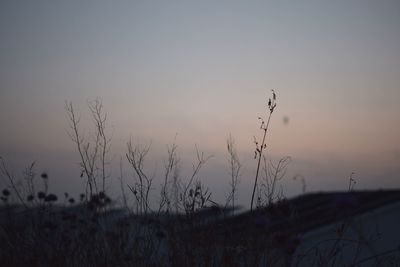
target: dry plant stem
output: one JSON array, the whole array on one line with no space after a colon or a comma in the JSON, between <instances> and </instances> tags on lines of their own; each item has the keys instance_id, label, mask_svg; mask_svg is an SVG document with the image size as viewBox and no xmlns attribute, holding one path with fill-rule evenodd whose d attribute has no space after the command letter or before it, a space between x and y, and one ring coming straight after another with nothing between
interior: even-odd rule
<instances>
[{"instance_id":1,"label":"dry plant stem","mask_svg":"<svg viewBox=\"0 0 400 267\"><path fill-rule=\"evenodd\" d=\"M119 165L120 171L120 178L119 176L120 184L121 192L122 196L123 204L126 210L127 209L128 209L127 201L124 184L123 177L123 171L122 156L120 159L120 167Z\"/></svg>"},{"instance_id":2,"label":"dry plant stem","mask_svg":"<svg viewBox=\"0 0 400 267\"><path fill-rule=\"evenodd\" d=\"M106 125L107 115L103 110L103 105L101 99L97 98L92 102L88 102L88 106L95 126L95 133L87 139L80 133L79 126L80 119L76 115L72 102L66 102L65 107L67 114L71 131L68 133L71 139L76 145L80 157L81 177L85 175L87 180L86 183L86 198L92 197L93 194L98 192L97 181L97 173L99 170L102 180L102 191L105 192L106 168L106 157L109 149L111 138L108 137L106 133Z\"/></svg>"},{"instance_id":3,"label":"dry plant stem","mask_svg":"<svg viewBox=\"0 0 400 267\"><path fill-rule=\"evenodd\" d=\"M103 105L101 100L98 97L93 103L89 103L89 108L92 114L92 116L96 125L97 135L99 141L100 142L96 143L101 149L100 155L102 180L102 191L105 192L106 169L105 167L107 163L106 160L106 155L109 150L109 143L111 140L111 138L107 138L105 131L106 127L107 114L103 112Z\"/></svg>"},{"instance_id":4,"label":"dry plant stem","mask_svg":"<svg viewBox=\"0 0 400 267\"><path fill-rule=\"evenodd\" d=\"M179 176L180 169L178 164L174 170L174 173L172 177L172 189L171 187L172 194L173 206L175 210L175 213L178 213L180 209L180 193L182 190L182 185Z\"/></svg>"},{"instance_id":5,"label":"dry plant stem","mask_svg":"<svg viewBox=\"0 0 400 267\"><path fill-rule=\"evenodd\" d=\"M168 212L170 208L171 202L169 192L169 187L171 175L173 179L178 173L178 165L179 159L177 155L177 146L175 140L171 146L172 147L167 147L168 156L167 160L164 164L165 171L164 182L161 186L161 196L159 208L158 213L160 213L166 204L167 206L166 211Z\"/></svg>"},{"instance_id":6,"label":"dry plant stem","mask_svg":"<svg viewBox=\"0 0 400 267\"><path fill-rule=\"evenodd\" d=\"M28 194L32 196L36 195L35 194L34 178L35 176L34 167L36 163L36 161L33 161L30 166L25 169L24 173L27 185Z\"/></svg>"},{"instance_id":7,"label":"dry plant stem","mask_svg":"<svg viewBox=\"0 0 400 267\"><path fill-rule=\"evenodd\" d=\"M266 125L263 129L264 133L260 149L256 150L258 151L257 156L258 156L258 160L256 172L255 181L252 194L251 203L251 212L253 209L253 205L255 192L256 190L259 173L261 162L262 155L265 145L265 141L268 128L273 110L270 110L269 117L268 115L268 120Z\"/></svg>"},{"instance_id":8,"label":"dry plant stem","mask_svg":"<svg viewBox=\"0 0 400 267\"><path fill-rule=\"evenodd\" d=\"M356 180L353 178L355 173L353 171L350 175L349 180L349 184L348 189L349 193L351 190L352 192L356 183Z\"/></svg>"},{"instance_id":9,"label":"dry plant stem","mask_svg":"<svg viewBox=\"0 0 400 267\"><path fill-rule=\"evenodd\" d=\"M90 197L93 193L92 176L93 174L91 169L89 166L88 160L89 154L88 155L89 143L84 146L84 138L79 135L78 125L80 121L80 118L77 118L73 107L72 102L66 102L66 109L69 120L71 130L72 128L73 134L69 133L70 138L76 144L79 155L80 155L81 161L80 165L87 177L87 186L89 189ZM86 196L87 198L87 193Z\"/></svg>"},{"instance_id":10,"label":"dry plant stem","mask_svg":"<svg viewBox=\"0 0 400 267\"><path fill-rule=\"evenodd\" d=\"M232 209L232 215L234 214L236 194L237 191L238 179L240 175L241 164L239 160L235 146L235 143L233 138L230 134L227 140L227 148L229 156L228 163L229 161L229 168L230 166L229 172L231 177L231 181L230 185L231 187L231 191L228 196L227 198L225 207L227 207L231 201Z\"/></svg>"},{"instance_id":11,"label":"dry plant stem","mask_svg":"<svg viewBox=\"0 0 400 267\"><path fill-rule=\"evenodd\" d=\"M188 211L186 208L187 201L188 195L188 191L190 187L191 187L195 177L196 177L198 173L202 167L212 156L204 157L204 153L202 152L200 153L196 145L196 149L197 163L195 166L193 163L192 167L193 169L192 174L187 185L184 187L183 196L183 205L186 211ZM192 204L192 208L193 210L193 206Z\"/></svg>"},{"instance_id":12,"label":"dry plant stem","mask_svg":"<svg viewBox=\"0 0 400 267\"><path fill-rule=\"evenodd\" d=\"M12 188L16 194L17 197L25 208L27 208L27 206L15 183L15 178L13 174L9 171L3 158L3 157L0 156L0 160L1 162L0 167L0 171L9 181Z\"/></svg>"},{"instance_id":13,"label":"dry plant stem","mask_svg":"<svg viewBox=\"0 0 400 267\"><path fill-rule=\"evenodd\" d=\"M302 194L305 194L306 190L306 185L307 187L306 181L304 177L305 176L303 176L299 174L298 174L294 176L293 179L294 180L300 180L302 187Z\"/></svg>"},{"instance_id":14,"label":"dry plant stem","mask_svg":"<svg viewBox=\"0 0 400 267\"><path fill-rule=\"evenodd\" d=\"M273 201L277 199L279 200L279 192L277 195L276 192L277 182L283 179L285 175L287 170L287 166L288 166L291 160L291 158L289 157L285 157L280 159L277 164L274 164L271 160L268 166L266 158L267 157L263 156L264 162L264 168L265 176L264 178L265 182L266 192L264 192L266 199L266 203L267 205L272 204Z\"/></svg>"},{"instance_id":15,"label":"dry plant stem","mask_svg":"<svg viewBox=\"0 0 400 267\"><path fill-rule=\"evenodd\" d=\"M126 155L128 161L131 165L135 173L139 180L139 182L134 188L130 186L129 187L132 192L135 196L138 202L138 212L146 214L149 209L149 202L148 198L152 183L152 179L147 176L144 172L144 161L146 156L150 148L150 144L142 148L137 145L133 147L131 140L127 144L128 148L128 152Z\"/></svg>"},{"instance_id":16,"label":"dry plant stem","mask_svg":"<svg viewBox=\"0 0 400 267\"><path fill-rule=\"evenodd\" d=\"M100 139L100 135L98 131L96 134L94 149L94 150L91 154L90 151L90 145L89 141L86 145L85 151L85 155L88 160L87 160L89 163L89 167L92 179L91 179L93 183L95 190L96 194L98 190L97 185L95 173L94 173L96 168L95 163L98 156L99 151Z\"/></svg>"}]
</instances>

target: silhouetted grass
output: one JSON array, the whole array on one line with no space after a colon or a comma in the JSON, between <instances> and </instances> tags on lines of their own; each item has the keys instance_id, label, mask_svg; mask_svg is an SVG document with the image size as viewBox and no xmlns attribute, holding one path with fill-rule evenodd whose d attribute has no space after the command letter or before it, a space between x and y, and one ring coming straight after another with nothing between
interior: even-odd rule
<instances>
[{"instance_id":1,"label":"silhouetted grass","mask_svg":"<svg viewBox=\"0 0 400 267\"><path fill-rule=\"evenodd\" d=\"M311 255L296 255L296 250L302 242L301 235L307 211L286 200L278 188L278 183L284 176L290 158L286 157L275 163L267 160L263 152L266 148L266 137L272 113L276 107L276 96L275 91L268 103L268 119L266 124L260 117L263 136L260 145L255 139L257 167L254 186L250 204L250 211L234 214L236 194L241 165L231 136L227 142L231 180L230 193L224 206L212 201L210 190L198 179L198 173L210 157L205 155L196 148L197 156L190 176L182 180L179 175L179 158L175 142L168 148L164 179L160 192L159 208L154 210L150 206L149 192L152 187L152 177L145 172L143 165L150 147L128 143L126 158L135 175L135 182L127 187L134 197L134 207L127 207L125 191L121 190L125 204L118 208L105 190L105 182L109 177L107 167L107 155L111 139L107 137L105 126L106 119L100 99L89 105L95 123L95 132L93 137L82 137L79 128L79 121L71 103L66 104L72 131L71 138L75 144L81 159L81 177L86 180L86 187L76 200L65 192L63 201L56 195L47 191L50 178L47 173L41 173L39 181L42 187L38 191L33 162L25 172L26 185L22 189L17 186L16 179L1 157L0 173L9 181L9 187L2 190L0 198L0 266L292 266L303 265L302 260ZM351 223L350 214L337 229L337 241L328 254L311 251L316 266L335 266L336 257L340 257L342 249L339 245ZM121 170L120 185L124 184ZM257 201L253 210L254 196ZM355 183L352 175L350 183ZM260 172L263 178L259 181Z\"/></svg>"}]
</instances>

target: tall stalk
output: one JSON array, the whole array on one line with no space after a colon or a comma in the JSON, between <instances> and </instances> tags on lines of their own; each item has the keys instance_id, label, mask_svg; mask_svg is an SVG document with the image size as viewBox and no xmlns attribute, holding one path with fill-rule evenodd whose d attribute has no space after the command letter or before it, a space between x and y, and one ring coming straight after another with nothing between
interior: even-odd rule
<instances>
[{"instance_id":1,"label":"tall stalk","mask_svg":"<svg viewBox=\"0 0 400 267\"><path fill-rule=\"evenodd\" d=\"M254 138L254 142L256 146L255 155L255 160L258 156L258 160L255 179L252 195L251 202L251 212L253 209L254 197L257 185L260 167L262 155L263 152L266 148L266 136L272 114L276 106L276 95L273 89L272 91L273 97L269 99L268 104L269 114L267 122L267 124L260 116L259 119L261 123L260 129L263 130L263 136L262 141L260 147L255 137Z\"/></svg>"}]
</instances>

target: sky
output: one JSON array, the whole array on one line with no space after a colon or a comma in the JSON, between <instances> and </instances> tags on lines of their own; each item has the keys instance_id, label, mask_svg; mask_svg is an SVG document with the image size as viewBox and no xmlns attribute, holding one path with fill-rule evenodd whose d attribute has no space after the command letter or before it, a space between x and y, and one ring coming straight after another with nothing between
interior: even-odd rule
<instances>
[{"instance_id":1,"label":"sky","mask_svg":"<svg viewBox=\"0 0 400 267\"><path fill-rule=\"evenodd\" d=\"M308 191L347 190L351 172L355 173L356 189L400 188L400 3L395 1L43 1L5 1L0 2L0 153L19 180L25 167L36 159L36 173L49 173L51 191L61 194L65 191L77 194L82 191L78 153L68 135L65 101L72 101L81 118L81 131L89 135L93 129L86 104L97 97L102 99L107 115L107 133L112 137L108 186L118 196L119 161L122 157L124 175L128 184L135 178L125 158L127 140L131 139L136 143L151 143L151 148L145 167L155 178L154 195L161 181L163 161L166 157L166 147L176 139L184 181L195 159L195 146L212 157L200 172L200 178L212 191L214 200L223 202L229 188L226 140L229 133L235 138L238 154L243 166L239 187L239 202L244 206L249 204L256 166L253 137L261 138L258 116L267 117L267 102L273 88L277 94L277 107L273 114L267 138L267 157L273 161L288 155L292 160L281 186L288 197L302 193L300 181L292 179L296 175L304 176ZM7 180L2 176L0 185L7 186Z\"/></svg>"}]
</instances>

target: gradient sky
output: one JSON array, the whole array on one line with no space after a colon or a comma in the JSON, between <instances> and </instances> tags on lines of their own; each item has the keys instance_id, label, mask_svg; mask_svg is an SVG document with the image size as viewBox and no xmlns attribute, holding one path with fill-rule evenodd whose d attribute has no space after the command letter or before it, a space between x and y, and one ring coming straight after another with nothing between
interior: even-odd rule
<instances>
[{"instance_id":1,"label":"gradient sky","mask_svg":"<svg viewBox=\"0 0 400 267\"><path fill-rule=\"evenodd\" d=\"M248 205L255 171L253 136L260 136L258 116L266 114L266 103L273 87L278 93L278 105L272 119L268 141L268 154L272 159L291 155L292 161L284 185L288 196L301 193L301 184L291 178L298 173L306 177L307 191L347 189L349 174L354 171L358 189L400 187L400 1L19 1L0 1L0 155L5 157L17 176L32 160L38 160L37 172L47 171L51 177L50 188L57 193L82 191L82 182L79 177L78 156L66 132L68 127L63 101L72 100L85 123L82 130L90 131L86 101L101 97L108 113L109 133L113 133L110 188L117 183L119 158L126 153L126 143L131 135L135 142L152 142L152 148L146 168L157 175L155 185L160 184L161 168L166 152L166 145L172 142L176 133L183 169L190 169L196 143L206 154L215 155L199 174L214 193L215 200L223 200L228 190L229 176L227 170L226 138L230 132L235 137L243 167L239 192L241 204ZM130 169L125 161L124 170L129 183ZM284 116L289 118L289 124L282 123Z\"/></svg>"}]
</instances>

